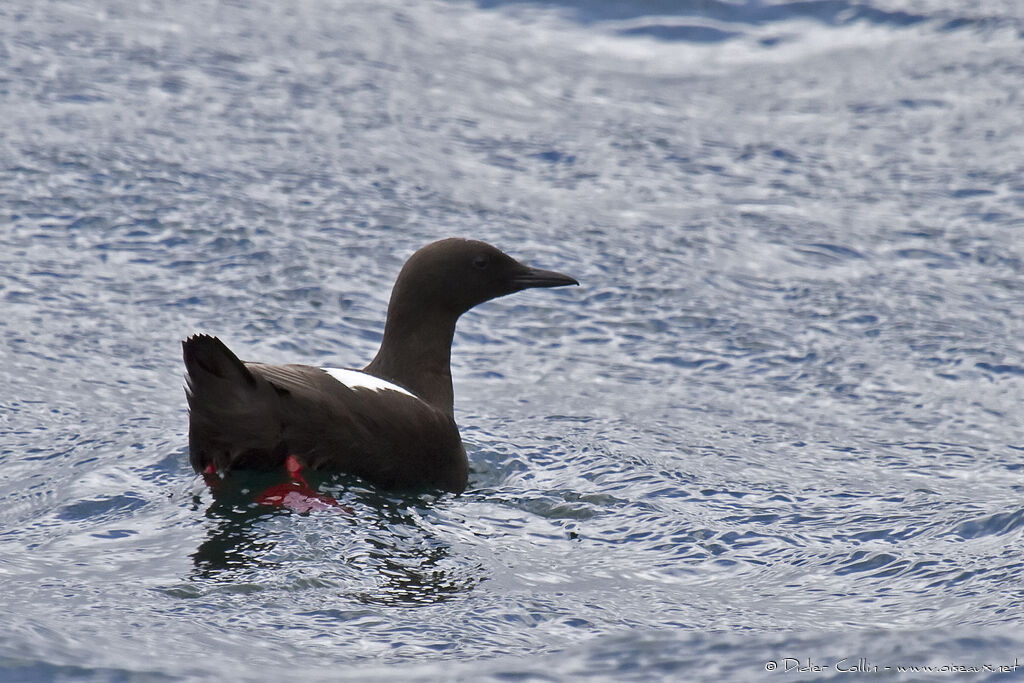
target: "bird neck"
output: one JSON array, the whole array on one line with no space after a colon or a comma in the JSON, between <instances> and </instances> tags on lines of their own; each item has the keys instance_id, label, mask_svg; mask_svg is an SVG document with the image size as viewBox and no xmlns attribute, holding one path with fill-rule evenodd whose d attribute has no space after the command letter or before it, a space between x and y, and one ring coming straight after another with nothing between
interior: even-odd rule
<instances>
[{"instance_id":1,"label":"bird neck","mask_svg":"<svg viewBox=\"0 0 1024 683\"><path fill-rule=\"evenodd\" d=\"M453 391L450 365L451 347L458 315L426 315L421 311L406 311L404 316L390 307L380 350L364 371L404 387L423 400L448 414L453 415Z\"/></svg>"}]
</instances>

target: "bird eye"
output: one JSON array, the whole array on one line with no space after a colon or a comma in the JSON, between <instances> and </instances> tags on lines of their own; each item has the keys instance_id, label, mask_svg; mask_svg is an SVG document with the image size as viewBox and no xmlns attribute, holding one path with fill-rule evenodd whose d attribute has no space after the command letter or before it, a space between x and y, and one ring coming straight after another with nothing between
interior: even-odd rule
<instances>
[{"instance_id":1,"label":"bird eye","mask_svg":"<svg viewBox=\"0 0 1024 683\"><path fill-rule=\"evenodd\" d=\"M489 264L489 259L487 255L482 254L476 256L473 260L473 264L475 268L482 270L487 268Z\"/></svg>"}]
</instances>

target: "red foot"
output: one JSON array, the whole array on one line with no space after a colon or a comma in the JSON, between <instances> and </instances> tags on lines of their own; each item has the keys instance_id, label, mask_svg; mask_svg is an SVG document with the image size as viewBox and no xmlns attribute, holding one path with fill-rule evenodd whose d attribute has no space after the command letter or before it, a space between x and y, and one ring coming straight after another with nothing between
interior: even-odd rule
<instances>
[{"instance_id":1,"label":"red foot","mask_svg":"<svg viewBox=\"0 0 1024 683\"><path fill-rule=\"evenodd\" d=\"M214 465L210 464L203 470L202 475L205 483L212 491L216 491L220 487L221 479L218 474Z\"/></svg>"},{"instance_id":2,"label":"red foot","mask_svg":"<svg viewBox=\"0 0 1024 683\"><path fill-rule=\"evenodd\" d=\"M256 498L256 502L263 505L282 507L301 513L337 507L350 514L354 513L352 509L342 505L332 497L316 492L305 480L301 475L302 465L294 455L289 455L285 462L285 468L289 476L290 481L272 486L265 490Z\"/></svg>"}]
</instances>

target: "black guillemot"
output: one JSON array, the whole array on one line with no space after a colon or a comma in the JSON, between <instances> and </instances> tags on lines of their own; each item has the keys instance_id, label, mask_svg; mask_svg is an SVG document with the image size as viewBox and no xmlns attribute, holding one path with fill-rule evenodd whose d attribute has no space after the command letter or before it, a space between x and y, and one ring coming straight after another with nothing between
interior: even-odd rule
<instances>
[{"instance_id":1,"label":"black guillemot","mask_svg":"<svg viewBox=\"0 0 1024 683\"><path fill-rule=\"evenodd\" d=\"M458 493L466 488L469 463L454 419L450 354L456 323L461 314L483 302L529 288L580 284L568 274L528 267L487 243L451 237L428 245L415 252L402 268L391 294L384 333L377 355L363 370L333 369L294 364L278 365L242 361L217 338L199 333L183 341L190 423L189 436L190 463L197 472L224 472L236 469L273 469L298 463L309 468L355 474L382 488L430 487Z\"/></svg>"}]
</instances>

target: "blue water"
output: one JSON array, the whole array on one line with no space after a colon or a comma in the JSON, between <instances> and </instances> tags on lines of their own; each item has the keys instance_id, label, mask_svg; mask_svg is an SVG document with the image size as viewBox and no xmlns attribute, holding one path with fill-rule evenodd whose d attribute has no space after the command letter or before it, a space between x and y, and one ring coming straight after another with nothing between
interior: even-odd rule
<instances>
[{"instance_id":1,"label":"blue water","mask_svg":"<svg viewBox=\"0 0 1024 683\"><path fill-rule=\"evenodd\" d=\"M761 680L936 680L936 672L898 673L896 667L947 667L943 680L989 680L1024 655L1024 5L908 0L776 2L441 2L6 0L0 9L0 680ZM484 239L531 263L576 275L583 287L523 293L484 305L461 320L453 354L457 414L473 467L465 495L383 494L350 477L326 477L314 483L356 512L295 514L250 506L244 491L215 499L189 468L179 339L197 330L217 334L247 359L361 367L376 351L390 287L403 261L420 245L452 234Z\"/></svg>"}]
</instances>

